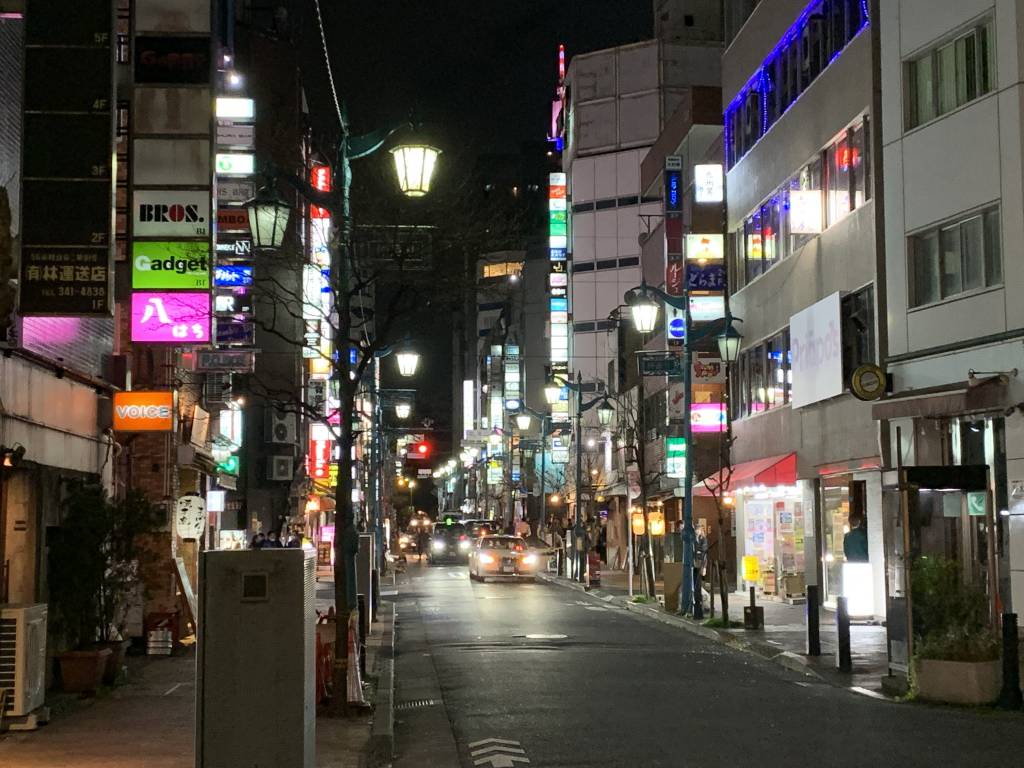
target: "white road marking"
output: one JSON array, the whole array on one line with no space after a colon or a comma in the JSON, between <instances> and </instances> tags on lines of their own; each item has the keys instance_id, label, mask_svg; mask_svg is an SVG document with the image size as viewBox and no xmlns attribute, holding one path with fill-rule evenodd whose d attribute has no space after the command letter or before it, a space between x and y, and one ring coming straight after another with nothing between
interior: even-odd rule
<instances>
[{"instance_id":1,"label":"white road marking","mask_svg":"<svg viewBox=\"0 0 1024 768\"><path fill-rule=\"evenodd\" d=\"M526 752L518 741L496 738L489 738L469 744L470 756L475 766L489 765L493 768L515 768L516 763L529 764L530 760L525 756Z\"/></svg>"},{"instance_id":2,"label":"white road marking","mask_svg":"<svg viewBox=\"0 0 1024 768\"><path fill-rule=\"evenodd\" d=\"M586 606L586 610L592 611L607 612L609 609L599 606Z\"/></svg>"},{"instance_id":3,"label":"white road marking","mask_svg":"<svg viewBox=\"0 0 1024 768\"><path fill-rule=\"evenodd\" d=\"M877 692L858 686L851 686L849 689L854 692L863 695L880 700L887 701L887 697Z\"/></svg>"},{"instance_id":4,"label":"white road marking","mask_svg":"<svg viewBox=\"0 0 1024 768\"><path fill-rule=\"evenodd\" d=\"M162 695L166 696L172 693L184 684L185 683L177 683L169 689Z\"/></svg>"}]
</instances>

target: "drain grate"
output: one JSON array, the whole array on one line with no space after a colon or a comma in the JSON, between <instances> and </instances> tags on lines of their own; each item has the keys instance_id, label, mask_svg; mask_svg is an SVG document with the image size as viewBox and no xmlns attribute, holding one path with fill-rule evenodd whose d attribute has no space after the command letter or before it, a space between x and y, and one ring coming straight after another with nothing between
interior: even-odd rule
<instances>
[{"instance_id":1,"label":"drain grate","mask_svg":"<svg viewBox=\"0 0 1024 768\"><path fill-rule=\"evenodd\" d=\"M423 708L433 706L439 703L437 700L429 699L420 699L399 703L395 705L395 711L402 711Z\"/></svg>"}]
</instances>

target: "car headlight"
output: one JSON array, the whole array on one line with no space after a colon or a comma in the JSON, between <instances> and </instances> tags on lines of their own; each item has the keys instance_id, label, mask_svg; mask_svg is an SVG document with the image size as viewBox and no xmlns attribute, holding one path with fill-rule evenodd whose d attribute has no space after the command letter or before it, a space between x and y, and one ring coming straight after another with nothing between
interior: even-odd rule
<instances>
[{"instance_id":1,"label":"car headlight","mask_svg":"<svg viewBox=\"0 0 1024 768\"><path fill-rule=\"evenodd\" d=\"M460 541L457 547L461 550L468 550L470 547L470 542L468 541Z\"/></svg>"},{"instance_id":2,"label":"car headlight","mask_svg":"<svg viewBox=\"0 0 1024 768\"><path fill-rule=\"evenodd\" d=\"M443 551L445 548L445 543L442 541L433 541L432 544L432 549L435 551Z\"/></svg>"},{"instance_id":3,"label":"car headlight","mask_svg":"<svg viewBox=\"0 0 1024 768\"><path fill-rule=\"evenodd\" d=\"M484 564L492 564L495 562L495 558L491 555L487 553L481 553L479 556L479 561Z\"/></svg>"},{"instance_id":4,"label":"car headlight","mask_svg":"<svg viewBox=\"0 0 1024 768\"><path fill-rule=\"evenodd\" d=\"M522 557L522 562L527 565L535 565L538 561L537 554L528 554Z\"/></svg>"}]
</instances>

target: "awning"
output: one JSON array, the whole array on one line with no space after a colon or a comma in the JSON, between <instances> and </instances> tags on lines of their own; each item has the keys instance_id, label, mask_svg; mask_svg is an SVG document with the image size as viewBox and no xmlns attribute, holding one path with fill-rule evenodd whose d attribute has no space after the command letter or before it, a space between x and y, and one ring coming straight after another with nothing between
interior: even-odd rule
<instances>
[{"instance_id":1,"label":"awning","mask_svg":"<svg viewBox=\"0 0 1024 768\"><path fill-rule=\"evenodd\" d=\"M873 420L884 420L900 418L937 418L1003 409L1007 407L1006 394L1007 376L1000 374L983 379L971 378L966 381L898 393L872 405Z\"/></svg>"},{"instance_id":2,"label":"awning","mask_svg":"<svg viewBox=\"0 0 1024 768\"><path fill-rule=\"evenodd\" d=\"M732 467L728 491L733 492L740 488L762 485L766 486L795 485L797 477L797 465L795 452L741 463ZM694 486L693 492L695 496L708 496L712 495L703 481ZM719 472L709 477L712 487L716 487L719 479Z\"/></svg>"}]
</instances>

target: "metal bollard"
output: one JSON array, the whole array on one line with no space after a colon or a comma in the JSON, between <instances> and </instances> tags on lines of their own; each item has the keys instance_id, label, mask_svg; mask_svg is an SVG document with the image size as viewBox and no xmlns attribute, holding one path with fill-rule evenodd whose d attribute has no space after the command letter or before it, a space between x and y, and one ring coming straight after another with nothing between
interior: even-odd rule
<instances>
[{"instance_id":1,"label":"metal bollard","mask_svg":"<svg viewBox=\"0 0 1024 768\"><path fill-rule=\"evenodd\" d=\"M692 569L693 599L693 618L696 620L703 620L704 616L703 608L702 589L702 581L700 568L695 567Z\"/></svg>"},{"instance_id":2,"label":"metal bollard","mask_svg":"<svg viewBox=\"0 0 1024 768\"><path fill-rule=\"evenodd\" d=\"M852 673L852 662L850 632L850 619L848 611L847 598L843 597L837 597L836 625L837 631L837 667L840 672Z\"/></svg>"},{"instance_id":3,"label":"metal bollard","mask_svg":"<svg viewBox=\"0 0 1024 768\"><path fill-rule=\"evenodd\" d=\"M807 634L807 656L821 656L820 631L820 610L817 585L808 585L806 598Z\"/></svg>"},{"instance_id":4,"label":"metal bollard","mask_svg":"<svg viewBox=\"0 0 1024 768\"><path fill-rule=\"evenodd\" d=\"M755 605L755 587L750 587L749 596L750 594L750 605L744 607L744 628L748 630L759 630L763 629L764 623L764 608Z\"/></svg>"},{"instance_id":5,"label":"metal bollard","mask_svg":"<svg viewBox=\"0 0 1024 768\"><path fill-rule=\"evenodd\" d=\"M1002 636L1003 684L998 703L999 708L1015 710L1022 708L1022 694L1020 686L1019 651L1017 617L1017 613L1003 613L1002 618Z\"/></svg>"},{"instance_id":6,"label":"metal bollard","mask_svg":"<svg viewBox=\"0 0 1024 768\"><path fill-rule=\"evenodd\" d=\"M723 562L719 569L719 583L722 611L723 626L728 629L730 625L728 598L728 575Z\"/></svg>"}]
</instances>

